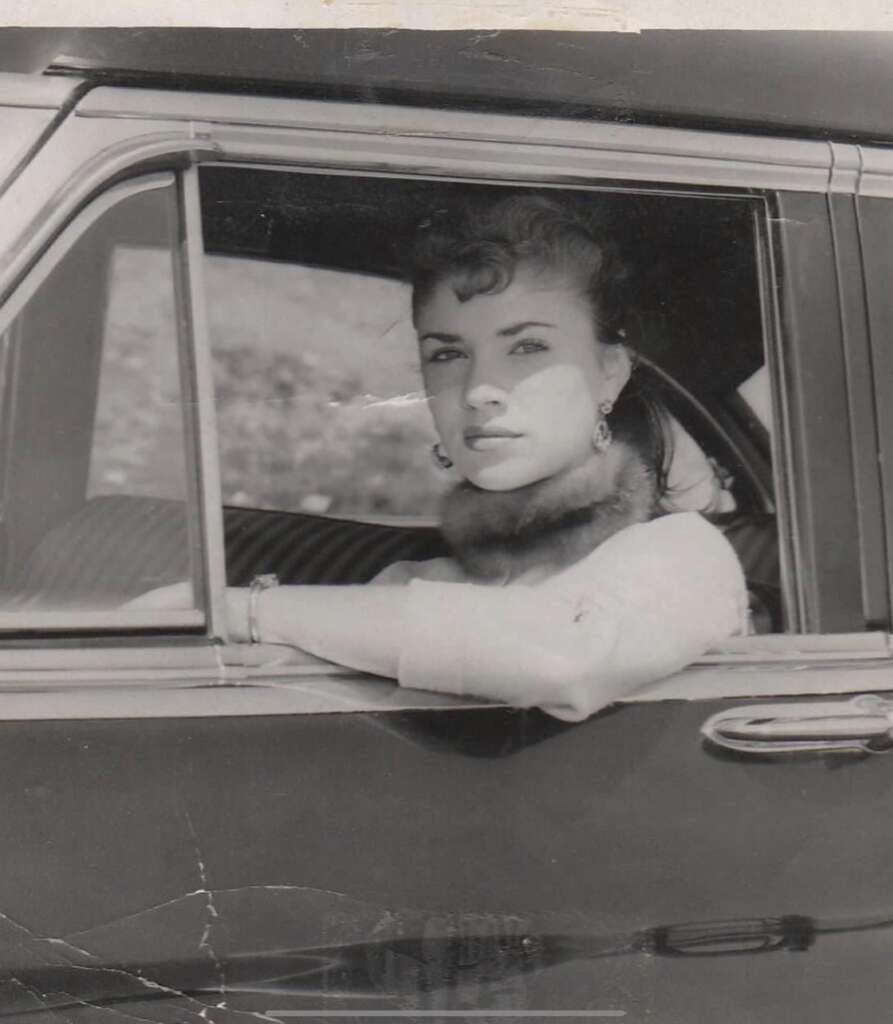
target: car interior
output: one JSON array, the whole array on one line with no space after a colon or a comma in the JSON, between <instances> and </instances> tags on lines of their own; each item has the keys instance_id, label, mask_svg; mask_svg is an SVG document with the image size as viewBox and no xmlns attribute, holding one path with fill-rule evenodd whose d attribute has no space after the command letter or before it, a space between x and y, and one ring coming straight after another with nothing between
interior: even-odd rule
<instances>
[{"instance_id":1,"label":"car interior","mask_svg":"<svg viewBox=\"0 0 893 1024\"><path fill-rule=\"evenodd\" d=\"M3 543L5 610L75 607L88 595L91 607L111 607L146 590L187 577L193 544L183 498L141 493L87 491L110 246L134 237L140 245L165 246L176 233L176 225L156 217L149 228L137 205L112 229L86 235L75 258L62 262L43 287L65 301L33 302L4 337ZM737 550L746 570L756 632L780 632L786 627L780 587L770 431L743 394L765 363L760 198L602 186L574 191L575 200L595 204L632 271L627 342L642 358L641 374L665 402L671 414L721 472L732 499L727 510L711 513ZM464 198L522 187L397 177L341 175L208 165L200 173L205 253L215 257L306 266L398 279L405 276L405 256L413 232L424 218ZM223 509L227 576L230 585L247 585L256 574L275 572L282 583L345 584L366 582L395 560L431 558L446 552L436 525L376 521L283 508L252 508L230 503Z\"/></svg>"}]
</instances>

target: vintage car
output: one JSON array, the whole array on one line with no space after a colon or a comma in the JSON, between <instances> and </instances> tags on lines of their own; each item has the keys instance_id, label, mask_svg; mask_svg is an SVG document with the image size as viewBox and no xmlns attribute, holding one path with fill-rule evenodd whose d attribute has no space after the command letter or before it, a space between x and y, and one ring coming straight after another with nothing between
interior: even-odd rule
<instances>
[{"instance_id":1,"label":"vintage car","mask_svg":"<svg viewBox=\"0 0 893 1024\"><path fill-rule=\"evenodd\" d=\"M0 74L0 754L3 875L0 884L0 1018L22 1021L544 1020L606 1018L659 1022L884 1020L893 996L893 828L889 823L893 734L890 543L893 539L893 128L889 122L890 42L860 37L609 37L513 33L147 33L82 36L42 74ZM556 191L597 207L622 245L635 282L629 341L671 412L678 440L673 501L711 516L735 546L746 572L754 627L683 671L576 725L540 713L408 689L322 662L290 647L229 639L222 589L274 571L284 583L365 583L391 562L442 553L436 510L445 482L426 454L432 437L418 378L403 261L415 225L459 196ZM131 597L182 578L193 581L194 607L171 611L127 606Z\"/></svg>"}]
</instances>

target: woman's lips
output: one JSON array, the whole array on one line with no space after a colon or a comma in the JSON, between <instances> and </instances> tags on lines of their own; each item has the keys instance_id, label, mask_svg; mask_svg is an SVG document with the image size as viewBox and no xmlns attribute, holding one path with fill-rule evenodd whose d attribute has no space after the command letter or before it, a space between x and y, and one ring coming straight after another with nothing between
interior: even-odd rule
<instances>
[{"instance_id":1,"label":"woman's lips","mask_svg":"<svg viewBox=\"0 0 893 1024\"><path fill-rule=\"evenodd\" d=\"M495 450L520 437L519 433L501 428L469 428L464 431L463 435L466 447L474 451L481 452Z\"/></svg>"}]
</instances>

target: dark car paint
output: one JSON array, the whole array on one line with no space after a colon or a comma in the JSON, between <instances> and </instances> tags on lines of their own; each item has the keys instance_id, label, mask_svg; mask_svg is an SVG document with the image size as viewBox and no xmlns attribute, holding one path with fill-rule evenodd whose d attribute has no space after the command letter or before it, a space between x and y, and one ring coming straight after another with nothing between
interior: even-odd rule
<instances>
[{"instance_id":1,"label":"dark car paint","mask_svg":"<svg viewBox=\"0 0 893 1024\"><path fill-rule=\"evenodd\" d=\"M95 73L97 79L146 83L177 80L182 88L218 88L454 108L498 110L694 127L867 141L893 140L886 107L880 98L889 94L893 38L882 32L646 31L639 33L533 31L416 31L385 29L276 30L125 28L6 29L0 33L0 65L11 70L42 71L58 57L57 67Z\"/></svg>"},{"instance_id":2,"label":"dark car paint","mask_svg":"<svg viewBox=\"0 0 893 1024\"><path fill-rule=\"evenodd\" d=\"M717 755L701 744L698 728L716 702L627 706L575 726L559 726L537 712L489 710L238 719L16 723L0 725L0 773L17 784L3 790L0 901L3 974L39 992L74 966L74 995L92 1002L116 995L121 975L97 973L100 966L147 978L214 1006L228 982L249 990L222 994L229 1009L313 1008L399 1009L625 1010L628 1020L705 1021L795 1020L836 1021L855 1015L879 1021L889 1001L893 931L882 924L893 913L888 792L893 761L882 758L765 762ZM0 1009L24 1008L14 986L0 989ZM195 1005L155 991L149 1004ZM105 1020L102 1011L80 1009L71 1020ZM240 1019L212 1009L213 1021Z\"/></svg>"}]
</instances>

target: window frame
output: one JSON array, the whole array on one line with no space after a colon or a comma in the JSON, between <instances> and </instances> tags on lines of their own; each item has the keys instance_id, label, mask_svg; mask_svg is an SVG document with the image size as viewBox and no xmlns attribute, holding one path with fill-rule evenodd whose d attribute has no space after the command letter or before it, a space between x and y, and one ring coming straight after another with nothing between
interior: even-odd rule
<instances>
[{"instance_id":1,"label":"window frame","mask_svg":"<svg viewBox=\"0 0 893 1024\"><path fill-rule=\"evenodd\" d=\"M804 166L781 168L786 140L720 136L719 152L709 157L727 167L708 166L703 158L709 133L688 133L657 128L609 126L612 144L606 153L571 145L573 131L609 134L606 125L561 125L566 152L580 163L603 163L586 174L540 160L528 167L516 157L508 170L491 162L504 140L488 143L468 130L461 142L429 128L420 147L417 136L390 138L386 164L354 116L358 106L334 103L329 139L318 123L292 128L226 123L204 124L208 133L221 147L214 164L332 174L408 177L595 191L628 191L763 199L765 214L755 232L760 255L764 334L777 422L772 451L785 609L792 632L772 635L773 644L754 636L722 646L703 660L712 669L722 663L728 649L728 664L772 665L796 658L837 660L864 657L866 635L873 656L887 657L889 606L885 586L882 590L870 545L882 539L878 479L864 455L864 441L873 437L872 416L863 415L867 365L864 338L855 351L847 334L858 326L860 274L851 270L852 232L844 205L855 179L832 167L844 168L855 147L827 145L828 173L820 184ZM821 461L828 438L835 442L835 464L848 499L841 508L858 510L858 526L815 516L814 503L821 494ZM797 204L824 208L819 224L828 241L827 258L819 258L795 234ZM825 359L840 369L841 386L829 390L807 384L803 367L822 365ZM829 398L843 426L817 442L812 411ZM840 567L827 553L845 537L847 585L840 589L833 577ZM795 289L780 269L807 258L805 286ZM809 346L808 324L822 327L823 349L819 360ZM632 155L635 171L619 181L605 172ZM529 153L540 147L552 161L563 141L529 142ZM461 114L472 123L489 119L515 131L518 119ZM685 150L698 135L703 140L691 155L667 154L667 148ZM765 153L766 164L745 160L746 146ZM463 144L472 135L486 155L474 157ZM681 181L684 163L707 181ZM626 137L643 147L632 153L618 143ZM796 173L804 174L796 188L789 188ZM827 642L815 646L815 637L827 637ZM410 120L413 112L396 112ZM824 300L818 313L817 293Z\"/></svg>"},{"instance_id":2,"label":"window frame","mask_svg":"<svg viewBox=\"0 0 893 1024\"><path fill-rule=\"evenodd\" d=\"M773 462L782 564L782 583L789 620L798 626L808 620L803 610L799 589L793 584L796 577L795 567L803 564L804 550L793 543L796 533L792 525L788 502L779 498L791 491L796 475L791 468L785 473L782 467L792 465L791 453L787 449L787 434L782 425L789 421L787 390L778 381L783 360L780 355L782 324L773 294L774 287L769 275L780 256L777 239L772 237L771 225L775 193L760 194L748 189L705 188L696 184L684 189L678 185L662 186L651 181L615 183L591 180L584 184L540 180L537 176L498 182L474 176L463 178L430 172L394 172L369 171L370 176L402 179L409 178L439 181L479 182L498 185L533 185L547 189L599 192L640 192L657 196L689 196L715 200L742 199L754 204L754 242L758 249L760 300L763 308L764 342L774 392L783 399L776 404L779 427L773 439ZM262 158L257 160L216 160L212 166L273 170L284 172L364 176L364 172L354 167L271 164ZM793 633L806 632L803 628L794 628Z\"/></svg>"},{"instance_id":3,"label":"window frame","mask_svg":"<svg viewBox=\"0 0 893 1024\"><path fill-rule=\"evenodd\" d=\"M779 510L788 509L789 527L780 551L792 562L789 578L797 588L795 631L811 634L845 634L872 628L889 629L889 603L879 569L884 551L873 404L871 400L871 367L864 326L864 302L852 213L843 194L776 193L771 227L779 343L775 347L776 408L781 414L779 435L783 491L779 491ZM835 490L829 491L829 475Z\"/></svg>"},{"instance_id":4,"label":"window frame","mask_svg":"<svg viewBox=\"0 0 893 1024\"><path fill-rule=\"evenodd\" d=\"M71 638L59 640L58 654L82 665L93 680L108 670L121 681L120 648L134 661L133 673L152 687L155 669L175 649L212 685L279 679L280 710L297 710L284 680L357 675L282 648L227 643L222 610L224 567L213 405L210 399L209 349L200 268L196 264L198 216L197 165L208 160L339 174L426 175L466 181L558 187L761 196L773 203L779 195L823 195L837 183L838 191L851 193L856 179L834 172L857 147L776 138L522 117L382 107L356 104L176 93L105 87L94 89L34 161L42 187L25 212L15 212L27 174L15 182L6 197L14 213L2 236L11 241L10 256L0 260L0 288L6 295L86 200L125 176L160 167L180 169L184 315L192 331L187 380L200 412L194 421L196 485L201 513L208 626L204 637L161 635L111 643L92 637L93 650L82 650ZM656 700L697 695L706 685L709 697L864 691L869 667L888 671L891 649L886 631L827 634L777 634L731 641L682 673L629 699ZM802 494L797 491L802 452L794 449L789 427L799 408L789 390L791 375L775 278L766 301L767 346L772 360L778 427L773 455L779 510L791 508L782 546L788 578L800 582L809 548L802 538ZM59 671L23 638L0 651L0 687L26 664L51 673ZM328 710L374 710L384 708L460 705L413 691L395 703L391 689L346 708L339 697ZM784 257L784 229L770 219L765 261L771 275ZM833 680L802 672L802 668L834 666ZM272 704L259 699L256 710L233 713L270 713ZM848 403L858 396L857 378L850 376ZM200 709L181 713L228 713L208 708L203 695ZM843 358L844 332L841 326L835 336ZM68 168L57 166L60 152L70 156ZM861 528L873 525L866 509Z\"/></svg>"},{"instance_id":5,"label":"window frame","mask_svg":"<svg viewBox=\"0 0 893 1024\"><path fill-rule=\"evenodd\" d=\"M893 319L893 246L890 233L893 229L893 182L888 179L887 188L860 188L855 201L855 215L859 246L859 260L863 273L869 352L872 366L873 406L875 412L877 459L881 476L883 517L888 553L884 560L888 593L893 605L893 565L889 553L893 543L893 347L890 343ZM893 161L888 153L883 153L883 163L893 172Z\"/></svg>"},{"instance_id":6,"label":"window frame","mask_svg":"<svg viewBox=\"0 0 893 1024\"><path fill-rule=\"evenodd\" d=\"M202 601L194 609L164 611L128 609L110 611L42 611L12 612L0 610L0 646L38 636L43 645L63 644L70 635L90 636L98 639L117 638L123 645L132 645L134 633L163 630L181 633L209 632ZM179 178L173 170L138 175L113 184L77 213L41 255L27 276L0 310L0 336L8 331L42 286L89 230L118 205L137 195L169 189L175 204L175 219L180 224L183 203ZM185 354L191 350L189 319L181 315L177 319L177 350L181 366L180 379L184 424L184 450L188 492L186 502L198 508L198 492L195 484L199 454L196 433L192 425L198 405L194 389L191 362ZM189 531L190 563L193 567L193 588L204 594L206 548L191 516L187 516ZM181 229L171 245L172 275L178 312L182 309L177 293L186 291ZM10 377L4 381L6 392L15 391L18 347L6 361L11 368ZM8 459L3 457L2 493L6 495ZM14 397L9 409L1 411L7 428L15 403Z\"/></svg>"}]
</instances>

